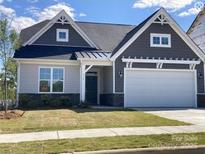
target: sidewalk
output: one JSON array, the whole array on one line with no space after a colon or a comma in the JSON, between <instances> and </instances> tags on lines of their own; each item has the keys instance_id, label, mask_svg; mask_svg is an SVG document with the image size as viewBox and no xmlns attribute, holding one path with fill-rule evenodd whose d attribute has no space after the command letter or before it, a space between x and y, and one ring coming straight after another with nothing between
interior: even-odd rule
<instances>
[{"instance_id":1,"label":"sidewalk","mask_svg":"<svg viewBox=\"0 0 205 154\"><path fill-rule=\"evenodd\" d=\"M167 134L186 133L190 133L205 132L205 126L192 125L190 126L170 126L150 127L143 127L123 128L114 128L94 129L73 130L57 131L37 132L30 133L14 134L4 134L0 135L0 143L16 143L30 141L39 141L55 139L67 139L82 138L103 137L119 136L132 135L142 135Z\"/></svg>"}]
</instances>

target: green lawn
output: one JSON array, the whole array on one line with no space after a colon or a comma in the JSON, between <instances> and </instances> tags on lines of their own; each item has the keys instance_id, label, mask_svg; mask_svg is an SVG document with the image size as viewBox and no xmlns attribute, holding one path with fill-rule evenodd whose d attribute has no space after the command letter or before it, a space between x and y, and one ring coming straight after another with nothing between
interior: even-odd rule
<instances>
[{"instance_id":1,"label":"green lawn","mask_svg":"<svg viewBox=\"0 0 205 154\"><path fill-rule=\"evenodd\" d=\"M27 111L22 117L18 119L8 120L0 120L0 134L7 133L32 132L35 131L58 130L80 129L99 128L124 127L135 127L158 126L168 126L185 125L189 125L182 122L167 119L163 118L150 114L146 114L146 113L129 110L114 110L86 109L59 109L57 110L41 110Z\"/></svg>"},{"instance_id":2,"label":"green lawn","mask_svg":"<svg viewBox=\"0 0 205 154\"><path fill-rule=\"evenodd\" d=\"M195 134L188 134L166 135L160 135L138 136L129 136L115 137L111 137L84 139L57 140L43 141L31 142L27 142L15 144L0 144L0 153L5 154L13 154L11 153L20 154L28 153L31 154L36 154L59 153L68 152L87 151L102 150L117 149L136 148L159 147L177 146L198 145L205 145L205 133L199 133Z\"/></svg>"}]
</instances>

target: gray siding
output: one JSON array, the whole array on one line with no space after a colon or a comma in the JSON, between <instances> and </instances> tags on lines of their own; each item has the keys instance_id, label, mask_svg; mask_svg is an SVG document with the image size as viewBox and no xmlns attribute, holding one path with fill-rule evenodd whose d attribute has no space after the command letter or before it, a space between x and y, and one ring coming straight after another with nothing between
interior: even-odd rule
<instances>
[{"instance_id":1,"label":"gray siding","mask_svg":"<svg viewBox=\"0 0 205 154\"><path fill-rule=\"evenodd\" d=\"M62 25L62 24L57 23L55 24L41 36L40 37L40 38L36 40L33 44L40 44L51 45L55 45L72 46L76 46L89 47L89 45L79 34L71 25L67 24ZM59 29L68 29L69 31L69 42L57 42L56 39L56 30Z\"/></svg>"},{"instance_id":2,"label":"gray siding","mask_svg":"<svg viewBox=\"0 0 205 154\"><path fill-rule=\"evenodd\" d=\"M123 89L124 89L123 85L124 79L119 77L119 73L120 71L124 72L124 68L126 64L121 61L122 57L129 57L129 56L133 57L137 56L138 58L142 56L142 57L169 58L191 58L199 59L198 57L188 46L177 34L169 25L152 24L149 28L122 53L116 60L115 65L115 91L118 92L123 93ZM172 47L170 48L158 48L150 47L150 33L160 33L171 34L171 41ZM156 68L156 64L134 64L133 67L146 68ZM175 69L179 69L188 68L188 66L172 65L164 65L163 68ZM198 79L198 92L200 93L204 91L204 83L203 79ZM203 73L203 64L201 63L197 68L198 73Z\"/></svg>"},{"instance_id":3,"label":"gray siding","mask_svg":"<svg viewBox=\"0 0 205 154\"><path fill-rule=\"evenodd\" d=\"M65 72L64 91L66 93L72 93L70 94L76 93L80 93L80 67L71 65L70 66L64 65L66 66L45 65L37 64L21 64L20 67L20 86L19 93L38 93L38 74L39 66L58 67L63 67L65 68Z\"/></svg>"},{"instance_id":4,"label":"gray siding","mask_svg":"<svg viewBox=\"0 0 205 154\"><path fill-rule=\"evenodd\" d=\"M103 70L103 77L104 85L104 89L103 93L106 94L112 94L113 92L113 70L111 66L109 67L104 67Z\"/></svg>"}]
</instances>

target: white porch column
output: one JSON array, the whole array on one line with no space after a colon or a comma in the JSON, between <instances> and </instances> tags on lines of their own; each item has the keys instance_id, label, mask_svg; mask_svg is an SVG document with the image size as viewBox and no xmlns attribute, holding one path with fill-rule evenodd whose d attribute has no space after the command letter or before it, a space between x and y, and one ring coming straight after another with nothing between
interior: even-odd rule
<instances>
[{"instance_id":1,"label":"white porch column","mask_svg":"<svg viewBox=\"0 0 205 154\"><path fill-rule=\"evenodd\" d=\"M82 64L81 63L80 74L80 101L85 101L85 86L86 82L85 84L85 78L86 72L85 71L86 65Z\"/></svg>"}]
</instances>

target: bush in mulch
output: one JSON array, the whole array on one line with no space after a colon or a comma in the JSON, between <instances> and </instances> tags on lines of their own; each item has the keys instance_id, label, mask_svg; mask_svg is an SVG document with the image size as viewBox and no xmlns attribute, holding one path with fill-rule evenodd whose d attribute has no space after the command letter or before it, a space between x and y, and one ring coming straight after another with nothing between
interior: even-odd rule
<instances>
[{"instance_id":1,"label":"bush in mulch","mask_svg":"<svg viewBox=\"0 0 205 154\"><path fill-rule=\"evenodd\" d=\"M3 119L16 119L22 117L24 115L25 111L15 110L9 110L8 112L7 110L7 114L5 111L0 111L0 120Z\"/></svg>"}]
</instances>

